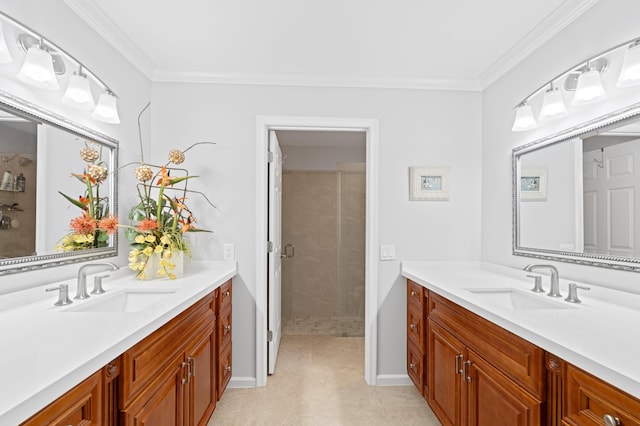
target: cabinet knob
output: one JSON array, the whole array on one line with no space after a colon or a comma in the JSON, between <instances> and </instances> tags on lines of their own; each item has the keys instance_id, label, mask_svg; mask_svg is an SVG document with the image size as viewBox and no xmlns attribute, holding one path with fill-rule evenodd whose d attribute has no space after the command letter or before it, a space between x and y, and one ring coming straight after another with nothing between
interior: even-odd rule
<instances>
[{"instance_id":1,"label":"cabinet knob","mask_svg":"<svg viewBox=\"0 0 640 426\"><path fill-rule=\"evenodd\" d=\"M417 297L417 293L416 292L412 290L411 292L411 296L415 297L416 295Z\"/></svg>"},{"instance_id":2,"label":"cabinet knob","mask_svg":"<svg viewBox=\"0 0 640 426\"><path fill-rule=\"evenodd\" d=\"M410 363L409 367L411 368L409 369L416 370L416 365L414 363Z\"/></svg>"},{"instance_id":3,"label":"cabinet knob","mask_svg":"<svg viewBox=\"0 0 640 426\"><path fill-rule=\"evenodd\" d=\"M227 331L230 331L231 329L231 325L228 325L223 328Z\"/></svg>"},{"instance_id":4,"label":"cabinet knob","mask_svg":"<svg viewBox=\"0 0 640 426\"><path fill-rule=\"evenodd\" d=\"M621 425L621 423L620 419L614 416L609 414L605 414L603 417L604 422L605 426L617 426Z\"/></svg>"},{"instance_id":5,"label":"cabinet knob","mask_svg":"<svg viewBox=\"0 0 640 426\"><path fill-rule=\"evenodd\" d=\"M224 296L227 297L231 294L230 293L228 290L224 292Z\"/></svg>"},{"instance_id":6,"label":"cabinet knob","mask_svg":"<svg viewBox=\"0 0 640 426\"><path fill-rule=\"evenodd\" d=\"M231 366L227 366L225 369L226 372L231 372Z\"/></svg>"},{"instance_id":7,"label":"cabinet knob","mask_svg":"<svg viewBox=\"0 0 640 426\"><path fill-rule=\"evenodd\" d=\"M411 329L414 330L416 329L416 324L411 323L410 326Z\"/></svg>"}]
</instances>

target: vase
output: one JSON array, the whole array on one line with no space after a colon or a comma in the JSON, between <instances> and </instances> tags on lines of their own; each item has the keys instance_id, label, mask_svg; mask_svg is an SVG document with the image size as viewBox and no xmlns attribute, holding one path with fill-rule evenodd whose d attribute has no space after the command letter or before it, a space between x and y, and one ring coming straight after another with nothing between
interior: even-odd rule
<instances>
[{"instance_id":1,"label":"vase","mask_svg":"<svg viewBox=\"0 0 640 426\"><path fill-rule=\"evenodd\" d=\"M152 253L149 257L143 271L146 280L168 277L167 275L158 272L162 269L161 257L161 253ZM167 272L174 275L175 277L179 277L183 276L184 270L184 251L174 251L168 262L172 263L176 266L173 269L167 268Z\"/></svg>"}]
</instances>

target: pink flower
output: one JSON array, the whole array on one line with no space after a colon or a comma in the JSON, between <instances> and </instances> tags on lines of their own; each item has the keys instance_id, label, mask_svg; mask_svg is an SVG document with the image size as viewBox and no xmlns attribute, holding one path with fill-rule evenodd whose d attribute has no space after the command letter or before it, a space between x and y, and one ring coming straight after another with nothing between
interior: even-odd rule
<instances>
[{"instance_id":1,"label":"pink flower","mask_svg":"<svg viewBox=\"0 0 640 426\"><path fill-rule=\"evenodd\" d=\"M146 218L138 222L137 229L140 232L150 231L158 229L157 228L157 222L152 219Z\"/></svg>"},{"instance_id":2,"label":"pink flower","mask_svg":"<svg viewBox=\"0 0 640 426\"><path fill-rule=\"evenodd\" d=\"M116 232L117 231L118 223L118 218L114 216L110 215L100 220L98 227L103 230L108 234L112 234Z\"/></svg>"},{"instance_id":3,"label":"pink flower","mask_svg":"<svg viewBox=\"0 0 640 426\"><path fill-rule=\"evenodd\" d=\"M87 234L91 234L95 232L97 225L97 221L86 214L75 218L70 221L70 228L76 231L77 233L86 235Z\"/></svg>"}]
</instances>

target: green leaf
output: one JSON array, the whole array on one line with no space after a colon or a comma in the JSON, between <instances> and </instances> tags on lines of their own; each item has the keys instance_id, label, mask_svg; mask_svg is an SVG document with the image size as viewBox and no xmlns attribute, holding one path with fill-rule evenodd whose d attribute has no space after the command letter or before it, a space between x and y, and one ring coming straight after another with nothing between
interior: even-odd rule
<instances>
[{"instance_id":1,"label":"green leaf","mask_svg":"<svg viewBox=\"0 0 640 426\"><path fill-rule=\"evenodd\" d=\"M188 231L185 232L201 232L214 233L214 231L207 230L198 228L194 228L192 227L186 230Z\"/></svg>"},{"instance_id":2,"label":"green leaf","mask_svg":"<svg viewBox=\"0 0 640 426\"><path fill-rule=\"evenodd\" d=\"M180 182L191 178L195 178L199 176L182 176L184 177L180 177L169 179L167 185L173 185Z\"/></svg>"},{"instance_id":3,"label":"green leaf","mask_svg":"<svg viewBox=\"0 0 640 426\"><path fill-rule=\"evenodd\" d=\"M74 205L78 207L84 211L86 206L78 200L75 199L68 196L60 191L57 191L70 202Z\"/></svg>"}]
</instances>

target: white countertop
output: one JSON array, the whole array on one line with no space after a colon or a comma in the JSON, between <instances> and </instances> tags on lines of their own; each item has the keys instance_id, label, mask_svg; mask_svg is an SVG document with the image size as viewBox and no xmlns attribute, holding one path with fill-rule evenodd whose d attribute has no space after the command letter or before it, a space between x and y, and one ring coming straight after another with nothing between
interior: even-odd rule
<instances>
[{"instance_id":1,"label":"white countertop","mask_svg":"<svg viewBox=\"0 0 640 426\"><path fill-rule=\"evenodd\" d=\"M563 298L549 298L545 293L529 294L564 305L570 305L571 309L534 309L514 310L490 304L465 288L493 288L512 287L528 291L534 282L524 271L482 262L402 262L402 275L479 315L636 397L640 398L640 295L589 285L590 291L578 290L582 304L570 304L562 299L568 295L568 281L560 279L560 288ZM543 287L547 292L549 287L549 277L543 276Z\"/></svg>"},{"instance_id":2,"label":"white countertop","mask_svg":"<svg viewBox=\"0 0 640 426\"><path fill-rule=\"evenodd\" d=\"M185 276L174 280L169 279L140 281L133 279L133 273L124 267L104 280L104 288L108 291L103 295L93 295L85 301L76 301L68 307L54 307L53 303L57 300L57 292L44 293L44 289L58 284L54 284L0 296L0 333L2 345L0 351L0 425L17 424L25 420L169 321L197 301L237 274L236 262L215 262L193 261L185 266ZM89 303L123 288L150 289L175 289L174 294L137 312L100 313L96 312L64 312L68 308L77 307L84 303ZM67 280L60 283L70 283L70 298L75 295L75 280ZM88 290L92 290L93 280L88 278Z\"/></svg>"}]
</instances>

